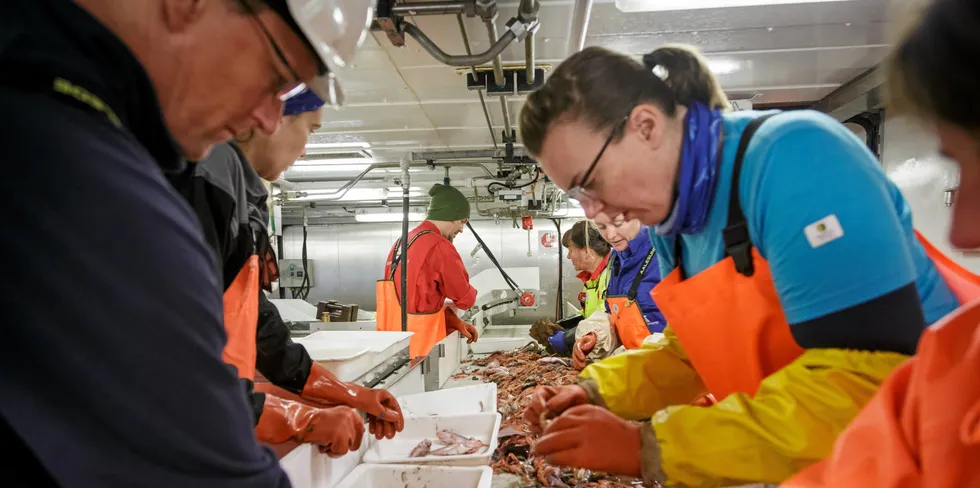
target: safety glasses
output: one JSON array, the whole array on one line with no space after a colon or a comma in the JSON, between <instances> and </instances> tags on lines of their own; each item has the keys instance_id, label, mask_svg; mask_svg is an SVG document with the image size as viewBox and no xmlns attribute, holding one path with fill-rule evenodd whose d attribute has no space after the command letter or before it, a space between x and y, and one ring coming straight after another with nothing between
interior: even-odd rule
<instances>
[{"instance_id":1,"label":"safety glasses","mask_svg":"<svg viewBox=\"0 0 980 488\"><path fill-rule=\"evenodd\" d=\"M284 100L296 92L303 84L298 74L288 61L282 49L272 36L268 29L247 1L242 1L238 3L245 9L249 16L254 20L260 31L267 40L280 64L285 67L292 79L287 79L279 74L279 80L275 85L275 92L280 99ZM278 66L276 71L279 71Z\"/></svg>"},{"instance_id":2,"label":"safety glasses","mask_svg":"<svg viewBox=\"0 0 980 488\"><path fill-rule=\"evenodd\" d=\"M584 174L579 184L572 184L570 189L567 192L570 198L577 200L583 207L592 205L598 202L599 198L588 189L590 176L591 176L604 153L615 137L624 128L626 123L630 119L628 115L615 125L593 161Z\"/></svg>"}]
</instances>

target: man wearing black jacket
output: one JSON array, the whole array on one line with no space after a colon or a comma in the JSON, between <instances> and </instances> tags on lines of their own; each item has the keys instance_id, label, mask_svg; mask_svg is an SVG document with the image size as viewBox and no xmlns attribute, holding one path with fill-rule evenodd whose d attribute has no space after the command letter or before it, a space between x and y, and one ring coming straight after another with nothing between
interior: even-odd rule
<instances>
[{"instance_id":1,"label":"man wearing black jacket","mask_svg":"<svg viewBox=\"0 0 980 488\"><path fill-rule=\"evenodd\" d=\"M257 435L260 441L274 444L289 440L314 443L335 456L359 447L363 427L358 416L354 415L355 426L351 424L348 406L368 413L371 431L378 438L391 437L404 426L397 400L389 393L339 381L323 367L313 362L303 346L291 342L290 333L275 306L264 296L278 276L275 256L271 249L266 225L269 220L267 191L262 179L274 180L303 154L308 136L320 126L323 101L307 89L285 100L283 117L278 130L272 135L251 131L239 135L237 141L219 145L205 160L190 165L184 173L171 176L170 181L190 204L200 221L206 238L218 258L216 267L224 287L225 325L229 339L224 355L226 362L235 366L252 399ZM334 408L315 408L283 398L273 392L254 393L252 381L256 370L274 384L311 402Z\"/></svg>"},{"instance_id":2,"label":"man wearing black jacket","mask_svg":"<svg viewBox=\"0 0 980 488\"><path fill-rule=\"evenodd\" d=\"M0 249L9 278L0 284L4 315L0 353L0 441L4 446L4 481L11 486L270 487L287 487L290 483L272 455L255 441L249 409L233 371L220 360L224 342L221 296L210 253L192 213L165 180L165 174L182 170L184 158L201 159L212 145L246 129L274 132L281 108L280 93L325 72L323 42L307 39L283 0L178 0L5 0L0 5L0 139L6 171L0 182L0 204L5 210L5 230ZM343 16L357 25L357 13L348 9ZM290 4L316 3L320 0L290 0ZM328 79L313 85L330 87Z\"/></svg>"}]
</instances>

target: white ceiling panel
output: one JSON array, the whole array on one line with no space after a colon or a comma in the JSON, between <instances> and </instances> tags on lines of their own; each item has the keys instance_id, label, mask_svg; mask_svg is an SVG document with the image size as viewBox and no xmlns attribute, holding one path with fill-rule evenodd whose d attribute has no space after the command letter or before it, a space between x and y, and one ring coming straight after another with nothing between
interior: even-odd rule
<instances>
[{"instance_id":1,"label":"white ceiling panel","mask_svg":"<svg viewBox=\"0 0 980 488\"><path fill-rule=\"evenodd\" d=\"M492 146L489 131L485 128L474 128L458 129L454 128L448 129L440 129L439 132L442 139L449 147L483 147ZM500 139L498 134L497 138L498 144ZM497 128L498 132L503 129Z\"/></svg>"},{"instance_id":2,"label":"white ceiling panel","mask_svg":"<svg viewBox=\"0 0 980 488\"><path fill-rule=\"evenodd\" d=\"M671 43L681 43L695 46L705 53L723 53L740 51L814 49L837 47L881 46L887 43L884 23L867 24L835 24L787 26L770 29L764 27L745 29L727 29L700 31L670 32L644 32L591 35L587 37L586 44L599 46L634 55L642 55L660 46Z\"/></svg>"},{"instance_id":3,"label":"white ceiling panel","mask_svg":"<svg viewBox=\"0 0 980 488\"><path fill-rule=\"evenodd\" d=\"M353 132L371 145L372 149L383 147L390 149L394 148L403 149L410 151L415 150L420 147L446 147L435 129L392 129L394 130L368 131Z\"/></svg>"},{"instance_id":4,"label":"white ceiling panel","mask_svg":"<svg viewBox=\"0 0 980 488\"><path fill-rule=\"evenodd\" d=\"M434 128L421 106L414 103L412 104L374 104L355 106L348 106L336 111L325 111L320 132L341 132L383 130L399 129L403 130L416 129L430 129Z\"/></svg>"},{"instance_id":5,"label":"white ceiling panel","mask_svg":"<svg viewBox=\"0 0 980 488\"><path fill-rule=\"evenodd\" d=\"M434 65L430 67L406 68L401 69L402 78L410 89L422 100L449 100L465 98L477 98L476 93L469 91L466 86L466 75L458 74L455 68Z\"/></svg>"},{"instance_id":6,"label":"white ceiling panel","mask_svg":"<svg viewBox=\"0 0 980 488\"><path fill-rule=\"evenodd\" d=\"M703 9L665 12L621 13L612 3L595 5L588 33L592 35L631 32L677 32L719 30L730 30L807 25L840 24L866 24L886 21L888 0L853 0L844 2L776 5L715 9Z\"/></svg>"},{"instance_id":7,"label":"white ceiling panel","mask_svg":"<svg viewBox=\"0 0 980 488\"><path fill-rule=\"evenodd\" d=\"M669 42L696 45L715 66L728 66L718 72L719 81L732 98L753 98L755 104L806 104L819 100L844 83L880 62L887 53L888 0L853 0L838 2L629 14L619 12L610 0L597 0L585 42L638 56ZM393 47L384 32L374 32L342 78L348 102L346 110L325 112L323 130L311 138L315 142L369 142L377 160L394 161L412 150L475 149L492 147L493 142L477 93L467 90L464 76L432 59L411 37L404 48ZM541 26L534 39L537 63L556 67L565 56L573 0L543 0L539 16ZM455 15L408 17L442 49L451 54L466 54ZM478 18L464 18L473 53L483 52L491 45L485 25ZM488 96L486 100L497 142L504 125L498 97ZM501 54L505 64L519 65L524 63L524 45L516 42ZM499 4L498 31L503 32L505 22L516 13L516 0ZM525 97L513 97L508 100L511 122L516 126Z\"/></svg>"},{"instance_id":8,"label":"white ceiling panel","mask_svg":"<svg viewBox=\"0 0 980 488\"><path fill-rule=\"evenodd\" d=\"M485 130L487 126L486 117L479 102L478 96L474 92L470 99L458 100L451 103L427 103L420 106L435 128L452 127L481 128ZM502 120L499 99L495 97L487 98L487 104L491 119L495 125L502 125Z\"/></svg>"}]
</instances>

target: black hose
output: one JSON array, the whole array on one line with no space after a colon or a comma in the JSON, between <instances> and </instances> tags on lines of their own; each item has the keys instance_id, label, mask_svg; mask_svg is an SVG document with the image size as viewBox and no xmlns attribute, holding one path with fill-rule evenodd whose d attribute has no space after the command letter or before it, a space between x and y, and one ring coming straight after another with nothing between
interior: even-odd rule
<instances>
[{"instance_id":1,"label":"black hose","mask_svg":"<svg viewBox=\"0 0 980 488\"><path fill-rule=\"evenodd\" d=\"M530 181L526 183L520 185L514 186L510 186L506 184L499 182L492 182L486 186L489 192L493 193L492 186L497 185L507 189L518 189L526 187L531 185L537 182L541 173L540 169L536 169L535 177Z\"/></svg>"},{"instance_id":2,"label":"black hose","mask_svg":"<svg viewBox=\"0 0 980 488\"><path fill-rule=\"evenodd\" d=\"M558 284L557 295L556 314L556 318L560 318L564 316L563 309L564 302L563 289L563 262L561 249L561 245L559 243L558 254ZM556 226L559 239L561 239L561 230L560 219L552 219Z\"/></svg>"},{"instance_id":3,"label":"black hose","mask_svg":"<svg viewBox=\"0 0 980 488\"><path fill-rule=\"evenodd\" d=\"M511 289L513 291L519 291L519 288L514 280L510 278L496 259L488 247L472 226L468 220L466 224L491 261L500 272L505 281Z\"/></svg>"}]
</instances>

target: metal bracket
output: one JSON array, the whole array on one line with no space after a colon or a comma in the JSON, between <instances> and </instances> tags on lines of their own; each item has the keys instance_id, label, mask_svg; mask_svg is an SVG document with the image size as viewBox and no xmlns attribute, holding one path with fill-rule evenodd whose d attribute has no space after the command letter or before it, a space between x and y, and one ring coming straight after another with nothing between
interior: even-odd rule
<instances>
[{"instance_id":1,"label":"metal bracket","mask_svg":"<svg viewBox=\"0 0 980 488\"><path fill-rule=\"evenodd\" d=\"M403 18L394 12L394 8L395 4L394 0L378 0L375 21L378 25L386 34L390 42L397 47L402 47L406 44L402 26L404 22Z\"/></svg>"},{"instance_id":2,"label":"metal bracket","mask_svg":"<svg viewBox=\"0 0 980 488\"><path fill-rule=\"evenodd\" d=\"M503 66L505 81L504 86L497 86L494 80L492 71L478 71L474 73L466 73L467 89L472 90L486 90L487 95L500 96L526 95L536 90L544 84L544 68L535 68L534 83L527 83L527 73L524 66Z\"/></svg>"}]
</instances>

